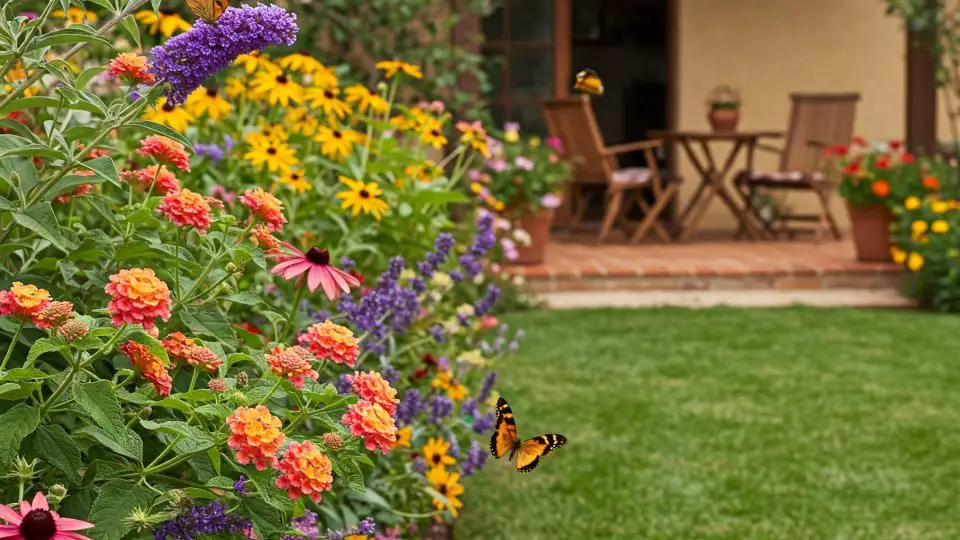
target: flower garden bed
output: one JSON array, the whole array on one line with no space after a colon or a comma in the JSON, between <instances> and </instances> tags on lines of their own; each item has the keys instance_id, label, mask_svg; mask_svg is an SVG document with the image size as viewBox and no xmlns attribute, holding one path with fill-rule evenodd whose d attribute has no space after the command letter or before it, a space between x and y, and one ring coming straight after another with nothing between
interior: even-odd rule
<instances>
[{"instance_id":1,"label":"flower garden bed","mask_svg":"<svg viewBox=\"0 0 960 540\"><path fill-rule=\"evenodd\" d=\"M99 1L90 12L51 1L30 12L7 2L0 10L0 74L7 90L0 98L0 395L0 503L0 532L14 538L196 538L211 537L396 539L434 534L460 514L464 478L484 466L493 418L495 360L516 350L523 334L498 323L492 312L502 290L485 271L489 259L502 253L496 238L503 221L479 206L462 185L472 162L489 157L491 140L479 122L453 121L440 103L415 105L404 97L425 75L418 66L392 59L378 63L383 79L372 88L302 52L291 51L299 29L295 15L273 5L231 7L214 23L190 23L176 10L144 8L145 0ZM425 158L425 150L449 149L438 163Z\"/></svg>"}]
</instances>

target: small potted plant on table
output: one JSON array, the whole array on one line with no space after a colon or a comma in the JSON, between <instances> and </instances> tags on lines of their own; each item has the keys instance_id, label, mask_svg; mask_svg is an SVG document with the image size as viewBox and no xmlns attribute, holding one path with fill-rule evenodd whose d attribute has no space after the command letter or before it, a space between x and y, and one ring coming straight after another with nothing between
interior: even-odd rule
<instances>
[{"instance_id":1,"label":"small potted plant on table","mask_svg":"<svg viewBox=\"0 0 960 540\"><path fill-rule=\"evenodd\" d=\"M735 131L740 119L740 109L741 101L739 91L728 85L719 85L713 89L708 100L708 106L709 108L708 117L711 127L714 132L728 132Z\"/></svg>"},{"instance_id":2,"label":"small potted plant on table","mask_svg":"<svg viewBox=\"0 0 960 540\"><path fill-rule=\"evenodd\" d=\"M468 173L472 193L483 201L486 207L512 222L515 233L519 230L526 233L514 234L505 247L509 261L518 264L538 264L543 262L555 211L560 204L563 184L571 178L571 167L562 159L563 151L561 140L551 136L544 141L537 136L521 137L518 123L506 123L502 136L503 144L493 140L489 146L490 156L480 168L472 170Z\"/></svg>"}]
</instances>

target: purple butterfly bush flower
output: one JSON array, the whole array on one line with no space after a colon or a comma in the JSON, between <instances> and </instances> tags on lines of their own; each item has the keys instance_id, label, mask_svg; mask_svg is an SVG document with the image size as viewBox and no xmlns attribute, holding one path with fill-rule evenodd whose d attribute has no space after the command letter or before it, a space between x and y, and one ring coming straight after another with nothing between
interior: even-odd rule
<instances>
[{"instance_id":1,"label":"purple butterfly bush flower","mask_svg":"<svg viewBox=\"0 0 960 540\"><path fill-rule=\"evenodd\" d=\"M490 394L497 379L497 373L494 371L490 371L486 376L477 399L482 402L487 400Z\"/></svg>"},{"instance_id":2,"label":"purple butterfly bush flower","mask_svg":"<svg viewBox=\"0 0 960 540\"><path fill-rule=\"evenodd\" d=\"M173 519L160 524L154 531L154 540L166 540L170 538L177 540L193 540L200 535L215 535L224 534L235 535L242 534L246 535L253 532L252 524L247 518L234 514L230 514L222 501L214 501L204 505L195 505L187 511Z\"/></svg>"},{"instance_id":3,"label":"purple butterfly bush flower","mask_svg":"<svg viewBox=\"0 0 960 540\"><path fill-rule=\"evenodd\" d=\"M400 402L397 406L396 419L398 424L402 426L411 424L415 415L419 412L424 409L426 405L419 390L415 389L409 389L403 396Z\"/></svg>"},{"instance_id":4,"label":"purple butterfly bush flower","mask_svg":"<svg viewBox=\"0 0 960 540\"><path fill-rule=\"evenodd\" d=\"M347 374L342 374L334 385L337 390L340 394L346 394L350 393L352 388L351 379L351 375Z\"/></svg>"},{"instance_id":5,"label":"purple butterfly bush flower","mask_svg":"<svg viewBox=\"0 0 960 540\"><path fill-rule=\"evenodd\" d=\"M438 395L431 398L429 405L430 417L429 421L435 425L439 425L443 419L450 415L453 409L453 402L447 397Z\"/></svg>"},{"instance_id":6,"label":"purple butterfly bush flower","mask_svg":"<svg viewBox=\"0 0 960 540\"><path fill-rule=\"evenodd\" d=\"M296 22L296 15L276 6L259 4L254 6L229 7L213 26L203 21L197 21L191 29L169 39L163 44L153 49L153 73L160 82L170 83L170 88L166 97L170 105L178 105L184 102L191 92L200 86L206 79L232 64L238 56L262 49L270 45L294 45L299 28Z\"/></svg>"},{"instance_id":7,"label":"purple butterfly bush flower","mask_svg":"<svg viewBox=\"0 0 960 540\"><path fill-rule=\"evenodd\" d=\"M472 427L474 432L478 434L485 434L489 431L494 427L495 419L494 414L488 414L480 416L476 419Z\"/></svg>"},{"instance_id":8,"label":"purple butterfly bush flower","mask_svg":"<svg viewBox=\"0 0 960 540\"><path fill-rule=\"evenodd\" d=\"M237 481L233 484L233 488L236 493L241 496L244 496L248 494L248 491L245 486L247 479L245 475L240 475Z\"/></svg>"},{"instance_id":9,"label":"purple butterfly bush flower","mask_svg":"<svg viewBox=\"0 0 960 540\"><path fill-rule=\"evenodd\" d=\"M225 156L223 149L218 145L211 143L207 144L203 143L197 143L193 145L194 151L197 156L205 156L209 158L212 163L216 164L223 160Z\"/></svg>"}]
</instances>

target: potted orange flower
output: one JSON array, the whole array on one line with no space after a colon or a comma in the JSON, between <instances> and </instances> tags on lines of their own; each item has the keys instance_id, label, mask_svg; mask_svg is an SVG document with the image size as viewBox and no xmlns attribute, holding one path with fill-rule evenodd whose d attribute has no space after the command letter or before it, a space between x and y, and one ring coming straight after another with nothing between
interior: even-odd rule
<instances>
[{"instance_id":1,"label":"potted orange flower","mask_svg":"<svg viewBox=\"0 0 960 540\"><path fill-rule=\"evenodd\" d=\"M829 155L839 158L841 178L838 191L845 200L850 218L858 260L868 262L886 262L891 260L891 226L893 222L892 208L921 187L922 170L915 157L904 149L901 143L895 141L885 144L870 146L861 138L854 138L849 147L842 145L826 150Z\"/></svg>"}]
</instances>

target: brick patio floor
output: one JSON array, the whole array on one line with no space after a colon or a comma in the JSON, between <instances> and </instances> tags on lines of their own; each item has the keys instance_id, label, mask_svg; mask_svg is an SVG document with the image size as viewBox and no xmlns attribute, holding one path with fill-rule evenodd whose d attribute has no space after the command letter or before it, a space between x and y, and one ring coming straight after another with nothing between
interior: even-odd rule
<instances>
[{"instance_id":1,"label":"brick patio floor","mask_svg":"<svg viewBox=\"0 0 960 540\"><path fill-rule=\"evenodd\" d=\"M862 263L856 261L852 243L848 240L816 242L805 240L751 242L730 240L729 235L717 238L703 238L682 244L647 244L635 245L613 242L598 247L589 236L558 235L551 240L544 265L506 267L511 274L525 277L524 289L530 292L612 290L812 289L870 289L898 287L902 274L901 268L891 263Z\"/></svg>"}]
</instances>

